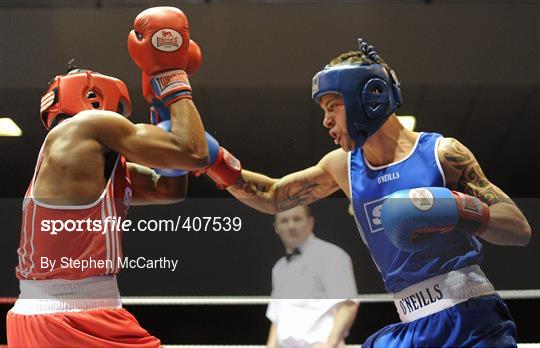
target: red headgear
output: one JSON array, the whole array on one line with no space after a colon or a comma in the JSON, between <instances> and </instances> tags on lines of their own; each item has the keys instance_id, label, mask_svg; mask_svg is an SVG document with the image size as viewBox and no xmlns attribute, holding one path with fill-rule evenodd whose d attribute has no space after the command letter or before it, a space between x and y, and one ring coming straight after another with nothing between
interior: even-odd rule
<instances>
[{"instance_id":1,"label":"red headgear","mask_svg":"<svg viewBox=\"0 0 540 348\"><path fill-rule=\"evenodd\" d=\"M82 111L95 109L112 111L117 112L128 118L131 113L131 103L127 87L121 80L94 72L87 70L74 70L65 75L60 75L56 76L46 92L41 99L40 115L45 126L49 130L52 120L59 114L64 114L69 116L73 116Z\"/></svg>"}]
</instances>

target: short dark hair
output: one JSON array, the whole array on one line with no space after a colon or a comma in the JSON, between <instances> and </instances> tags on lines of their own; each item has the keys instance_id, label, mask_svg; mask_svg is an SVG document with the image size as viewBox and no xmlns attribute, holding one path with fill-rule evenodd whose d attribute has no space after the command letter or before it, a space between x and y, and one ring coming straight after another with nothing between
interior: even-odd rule
<instances>
[{"instance_id":1,"label":"short dark hair","mask_svg":"<svg viewBox=\"0 0 540 348\"><path fill-rule=\"evenodd\" d=\"M358 39L360 40L360 50L342 53L338 56L334 58L329 62L329 66L345 65L354 64L363 64L368 65L375 64L379 64L383 65L385 69L389 71L392 70L388 64L384 60L374 49L374 48L362 39Z\"/></svg>"},{"instance_id":2,"label":"short dark hair","mask_svg":"<svg viewBox=\"0 0 540 348\"><path fill-rule=\"evenodd\" d=\"M311 210L309 206L310 205L304 204L303 205L299 205L299 207L303 207L304 209L304 211L307 217L312 217ZM274 215L274 221L278 220L277 219L277 217L280 212L279 212ZM291 208L292 209L296 207Z\"/></svg>"}]
</instances>

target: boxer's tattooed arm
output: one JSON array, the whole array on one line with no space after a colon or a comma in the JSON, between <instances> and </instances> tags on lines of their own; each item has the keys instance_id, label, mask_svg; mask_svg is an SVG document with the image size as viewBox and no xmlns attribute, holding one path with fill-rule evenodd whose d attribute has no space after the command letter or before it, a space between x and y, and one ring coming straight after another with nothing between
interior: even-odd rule
<instances>
[{"instance_id":1,"label":"boxer's tattooed arm","mask_svg":"<svg viewBox=\"0 0 540 348\"><path fill-rule=\"evenodd\" d=\"M486 177L472 152L457 140L452 138L446 138L441 141L439 149L439 155L447 180L447 186L452 189L477 197L490 206L500 202L515 204L503 191L489 181Z\"/></svg>"},{"instance_id":2,"label":"boxer's tattooed arm","mask_svg":"<svg viewBox=\"0 0 540 348\"><path fill-rule=\"evenodd\" d=\"M480 166L471 151L454 139L443 139L438 149L438 155L447 179L447 187L477 197L490 206L490 221L487 230L481 234L481 238L493 244L523 246L528 244L531 234L531 228L523 214L511 199L500 189L489 181L484 174Z\"/></svg>"},{"instance_id":3,"label":"boxer's tattooed arm","mask_svg":"<svg viewBox=\"0 0 540 348\"><path fill-rule=\"evenodd\" d=\"M244 170L242 172L242 180L232 187L228 189L234 196L246 204L256 209L270 213L274 213L290 209L298 205L309 204L331 194L337 190L338 186L331 175L318 166L314 166L305 170L288 175L280 179L272 179L266 176Z\"/></svg>"},{"instance_id":4,"label":"boxer's tattooed arm","mask_svg":"<svg viewBox=\"0 0 540 348\"><path fill-rule=\"evenodd\" d=\"M317 200L327 196L337 190L337 184L334 182L328 182L328 180L321 180L308 169L306 171L293 174L280 180L275 186L274 202L277 209L279 211L287 210L299 205L309 204Z\"/></svg>"}]
</instances>

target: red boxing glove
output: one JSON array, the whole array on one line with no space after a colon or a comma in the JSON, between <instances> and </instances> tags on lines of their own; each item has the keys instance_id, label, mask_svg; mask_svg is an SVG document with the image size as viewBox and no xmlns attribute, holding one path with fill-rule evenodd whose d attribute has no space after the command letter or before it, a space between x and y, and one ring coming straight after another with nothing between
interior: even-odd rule
<instances>
[{"instance_id":1,"label":"red boxing glove","mask_svg":"<svg viewBox=\"0 0 540 348\"><path fill-rule=\"evenodd\" d=\"M174 7L154 7L145 10L138 15L134 21L134 30L131 31L128 37L128 50L132 58L142 71L148 75L152 76L160 72L178 69L185 70L188 60L189 38L189 27L187 18L182 11Z\"/></svg>"},{"instance_id":2,"label":"red boxing glove","mask_svg":"<svg viewBox=\"0 0 540 348\"><path fill-rule=\"evenodd\" d=\"M188 57L189 55L187 65L185 70L186 72L189 76L193 76L199 68L202 62L202 54L201 50L199 46L196 42L191 39L190 40L189 42Z\"/></svg>"},{"instance_id":3,"label":"red boxing glove","mask_svg":"<svg viewBox=\"0 0 540 348\"><path fill-rule=\"evenodd\" d=\"M191 98L191 87L185 71L188 65L189 55L189 27L187 19L183 12L173 7L154 7L141 12L134 21L134 28L128 36L128 50L133 60L146 75L151 76L150 80L154 96L168 106L172 103L182 98Z\"/></svg>"},{"instance_id":4,"label":"red boxing glove","mask_svg":"<svg viewBox=\"0 0 540 348\"><path fill-rule=\"evenodd\" d=\"M143 72L142 71L141 81L142 89L142 93L144 97L149 103L153 103L154 95L151 84L150 79L150 77Z\"/></svg>"},{"instance_id":5,"label":"red boxing glove","mask_svg":"<svg viewBox=\"0 0 540 348\"><path fill-rule=\"evenodd\" d=\"M199 68L202 62L202 53L200 48L197 43L190 39L189 42L188 54L188 58L187 65L184 71L190 76L194 75ZM152 88L151 81L150 77L143 71L141 80L142 86L142 93L144 97L149 103L153 103L154 93Z\"/></svg>"},{"instance_id":6,"label":"red boxing glove","mask_svg":"<svg viewBox=\"0 0 540 348\"><path fill-rule=\"evenodd\" d=\"M242 169L240 161L232 155L232 154L222 147L219 147L216 159L214 163L203 171L196 172L195 175L198 176L204 173L214 181L219 189L225 189L234 184L241 175L241 171Z\"/></svg>"},{"instance_id":7,"label":"red boxing glove","mask_svg":"<svg viewBox=\"0 0 540 348\"><path fill-rule=\"evenodd\" d=\"M236 158L224 148L220 146L217 140L206 131L206 138L210 160L210 165L205 169L193 172L196 177L206 173L216 184L217 188L224 189L232 185L237 181L241 174L242 167L240 161Z\"/></svg>"},{"instance_id":8,"label":"red boxing glove","mask_svg":"<svg viewBox=\"0 0 540 348\"><path fill-rule=\"evenodd\" d=\"M486 203L475 197L456 191L451 191L456 201L460 220L458 223L458 227L462 227L466 230L471 231L476 236L480 236L487 229L490 218L490 210Z\"/></svg>"},{"instance_id":9,"label":"red boxing glove","mask_svg":"<svg viewBox=\"0 0 540 348\"><path fill-rule=\"evenodd\" d=\"M219 189L224 189L231 185L235 183L240 176L242 168L239 160L222 147L220 147L216 161L207 169L206 173L216 184Z\"/></svg>"}]
</instances>

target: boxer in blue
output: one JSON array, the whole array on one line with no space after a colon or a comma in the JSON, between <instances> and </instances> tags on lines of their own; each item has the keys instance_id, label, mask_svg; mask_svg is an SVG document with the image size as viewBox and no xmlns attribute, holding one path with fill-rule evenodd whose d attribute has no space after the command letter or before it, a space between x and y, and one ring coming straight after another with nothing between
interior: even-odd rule
<instances>
[{"instance_id":1,"label":"boxer in blue","mask_svg":"<svg viewBox=\"0 0 540 348\"><path fill-rule=\"evenodd\" d=\"M238 160L211 139L208 144L214 160L206 172L217 184L246 204L260 211L272 214L325 198L341 188L352 203L359 232L368 248L389 292L394 295L396 307L402 322L384 328L367 339L362 347L453 346L516 346L516 328L508 309L480 268L483 256L481 239L493 244L523 246L528 243L531 233L529 224L514 202L500 189L487 179L471 151L455 139L443 137L438 133L412 132L402 126L394 113L402 102L399 82L396 75L372 47L363 40L359 40L359 50L340 55L313 77L312 96L324 111L323 125L340 148L327 154L313 167L275 179L242 169ZM327 342L328 347L334 346L334 342Z\"/></svg>"}]
</instances>

